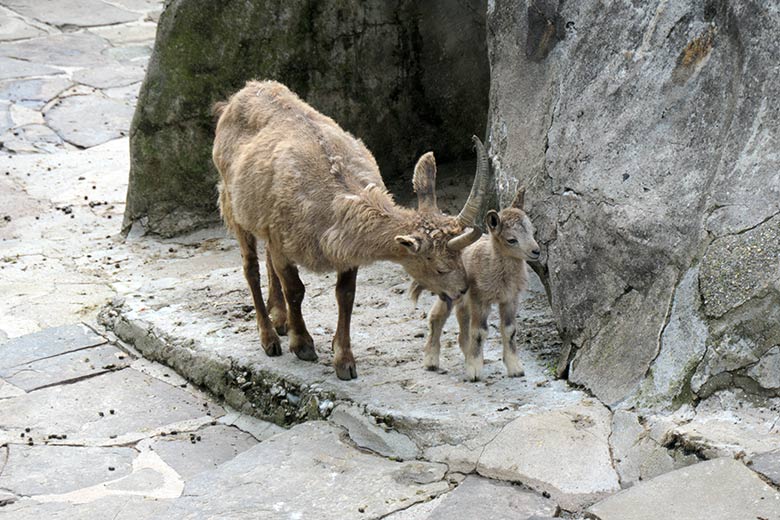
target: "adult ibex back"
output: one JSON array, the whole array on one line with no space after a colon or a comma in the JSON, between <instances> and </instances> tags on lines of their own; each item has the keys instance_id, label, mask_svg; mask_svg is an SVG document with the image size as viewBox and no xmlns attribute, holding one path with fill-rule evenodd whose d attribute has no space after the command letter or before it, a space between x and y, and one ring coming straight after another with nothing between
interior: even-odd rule
<instances>
[{"instance_id":1,"label":"adult ibex back","mask_svg":"<svg viewBox=\"0 0 780 520\"><path fill-rule=\"evenodd\" d=\"M461 250L478 239L481 231L473 224L487 189L487 168L480 168L467 204L457 217L446 216L436 208L435 185L436 167L433 152L422 155L414 170L414 187L420 201L417 211L397 206L384 185L375 159L362 142L305 103L281 83L250 81L226 103L218 103L214 110L219 115L212 158L221 175L219 203L224 221L238 239L243 260L244 273L252 294L262 346L269 356L282 355L279 334L289 333L289 349L303 360L312 361L318 358L300 311L305 289L298 275L298 265L316 272L337 271L336 296L339 309L338 323L332 346L335 352L334 364L338 378L347 380L357 377L349 332L358 266L382 260L397 262L422 286L446 299L457 298L468 286L460 255ZM262 297L255 240L265 240L269 291L267 308Z\"/></svg>"}]
</instances>

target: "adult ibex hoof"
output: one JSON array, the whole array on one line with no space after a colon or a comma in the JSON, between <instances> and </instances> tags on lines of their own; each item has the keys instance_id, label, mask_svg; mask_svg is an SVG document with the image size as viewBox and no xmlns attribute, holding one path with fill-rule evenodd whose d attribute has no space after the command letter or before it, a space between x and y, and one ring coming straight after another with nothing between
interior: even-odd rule
<instances>
[{"instance_id":1,"label":"adult ibex hoof","mask_svg":"<svg viewBox=\"0 0 780 520\"><path fill-rule=\"evenodd\" d=\"M263 347L267 355L271 357L282 356L282 350L280 341L278 336L267 343L263 343Z\"/></svg>"},{"instance_id":2,"label":"adult ibex hoof","mask_svg":"<svg viewBox=\"0 0 780 520\"><path fill-rule=\"evenodd\" d=\"M273 326L276 332L279 336L283 336L287 335L288 330L287 323L287 317L286 313L278 310L278 308L272 308L269 312L270 319Z\"/></svg>"},{"instance_id":3,"label":"adult ibex hoof","mask_svg":"<svg viewBox=\"0 0 780 520\"><path fill-rule=\"evenodd\" d=\"M304 344L295 347L291 345L290 350L300 359L306 361L315 361L319 358L313 346Z\"/></svg>"},{"instance_id":4,"label":"adult ibex hoof","mask_svg":"<svg viewBox=\"0 0 780 520\"><path fill-rule=\"evenodd\" d=\"M352 379L356 379L357 377L356 367L354 361L348 361L341 363L335 363L335 368L337 376L339 379L348 381Z\"/></svg>"},{"instance_id":5,"label":"adult ibex hoof","mask_svg":"<svg viewBox=\"0 0 780 520\"><path fill-rule=\"evenodd\" d=\"M263 329L258 323L258 329L260 336L261 344L267 355L271 357L280 356L282 355L281 341L275 331L267 327Z\"/></svg>"},{"instance_id":6,"label":"adult ibex hoof","mask_svg":"<svg viewBox=\"0 0 780 520\"><path fill-rule=\"evenodd\" d=\"M290 351L296 355L300 359L306 361L316 361L318 357L314 348L313 338L307 334L300 336L291 332L290 337Z\"/></svg>"},{"instance_id":7,"label":"adult ibex hoof","mask_svg":"<svg viewBox=\"0 0 780 520\"><path fill-rule=\"evenodd\" d=\"M286 336L288 330L286 322L279 325L274 325L275 330L279 336Z\"/></svg>"}]
</instances>

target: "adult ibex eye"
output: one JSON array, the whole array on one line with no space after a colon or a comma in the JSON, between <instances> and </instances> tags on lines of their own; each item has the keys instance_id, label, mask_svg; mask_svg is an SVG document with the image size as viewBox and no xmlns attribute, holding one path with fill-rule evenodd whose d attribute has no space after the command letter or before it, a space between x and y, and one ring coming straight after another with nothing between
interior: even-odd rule
<instances>
[{"instance_id":1,"label":"adult ibex eye","mask_svg":"<svg viewBox=\"0 0 780 520\"><path fill-rule=\"evenodd\" d=\"M512 245L517 244L518 241L516 239L512 238L510 239L508 239L507 242Z\"/></svg>"}]
</instances>

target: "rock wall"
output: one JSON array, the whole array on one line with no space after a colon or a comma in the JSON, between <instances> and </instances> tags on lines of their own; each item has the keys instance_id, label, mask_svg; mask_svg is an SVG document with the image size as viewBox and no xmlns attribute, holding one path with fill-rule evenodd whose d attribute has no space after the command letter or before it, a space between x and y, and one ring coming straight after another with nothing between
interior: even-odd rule
<instances>
[{"instance_id":1,"label":"rock wall","mask_svg":"<svg viewBox=\"0 0 780 520\"><path fill-rule=\"evenodd\" d=\"M547 278L553 309L570 352L558 369L611 405L672 406L707 396L726 386L738 386L755 395L780 394L780 81L780 9L776 3L744 0L624 1L490 0L487 19L491 80L490 107L492 160L507 195L519 181L530 186L526 199L546 253L538 270Z\"/></svg>"},{"instance_id":2,"label":"rock wall","mask_svg":"<svg viewBox=\"0 0 780 520\"><path fill-rule=\"evenodd\" d=\"M216 175L210 157L214 129L209 107L238 89L250 78L279 79L367 143L376 156L385 178L410 174L417 155L434 148L440 161L472 156L470 135L484 133L488 101L489 75L485 37L485 0L446 1L382 0L222 0L170 0L160 19L155 47L140 95L131 131L131 167L125 227L142 218L151 231L168 236L215 219Z\"/></svg>"}]
</instances>

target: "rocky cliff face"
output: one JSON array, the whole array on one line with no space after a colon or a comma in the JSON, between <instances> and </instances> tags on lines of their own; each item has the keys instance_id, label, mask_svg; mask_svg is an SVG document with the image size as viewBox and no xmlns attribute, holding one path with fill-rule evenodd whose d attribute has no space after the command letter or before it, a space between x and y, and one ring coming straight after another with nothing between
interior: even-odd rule
<instances>
[{"instance_id":1,"label":"rocky cliff face","mask_svg":"<svg viewBox=\"0 0 780 520\"><path fill-rule=\"evenodd\" d=\"M167 236L215 219L217 177L210 158L213 130L211 105L235 92L250 78L281 80L314 106L365 141L374 153L386 179L410 173L417 155L433 148L441 161L472 156L470 135L485 133L489 79L485 37L485 1L341 0L223 0L170 0L161 16L154 51L139 98L131 133L131 168L125 225L143 218L150 230Z\"/></svg>"},{"instance_id":2,"label":"rocky cliff face","mask_svg":"<svg viewBox=\"0 0 780 520\"><path fill-rule=\"evenodd\" d=\"M546 252L544 272L561 332L572 351L559 368L610 405L669 406L708 396L722 387L737 386L752 394L780 394L780 91L780 8L772 2L709 0L634 2L625 1L491 0L488 4L488 38L491 73L491 156L506 194L519 182L530 186L526 199Z\"/></svg>"}]
</instances>

